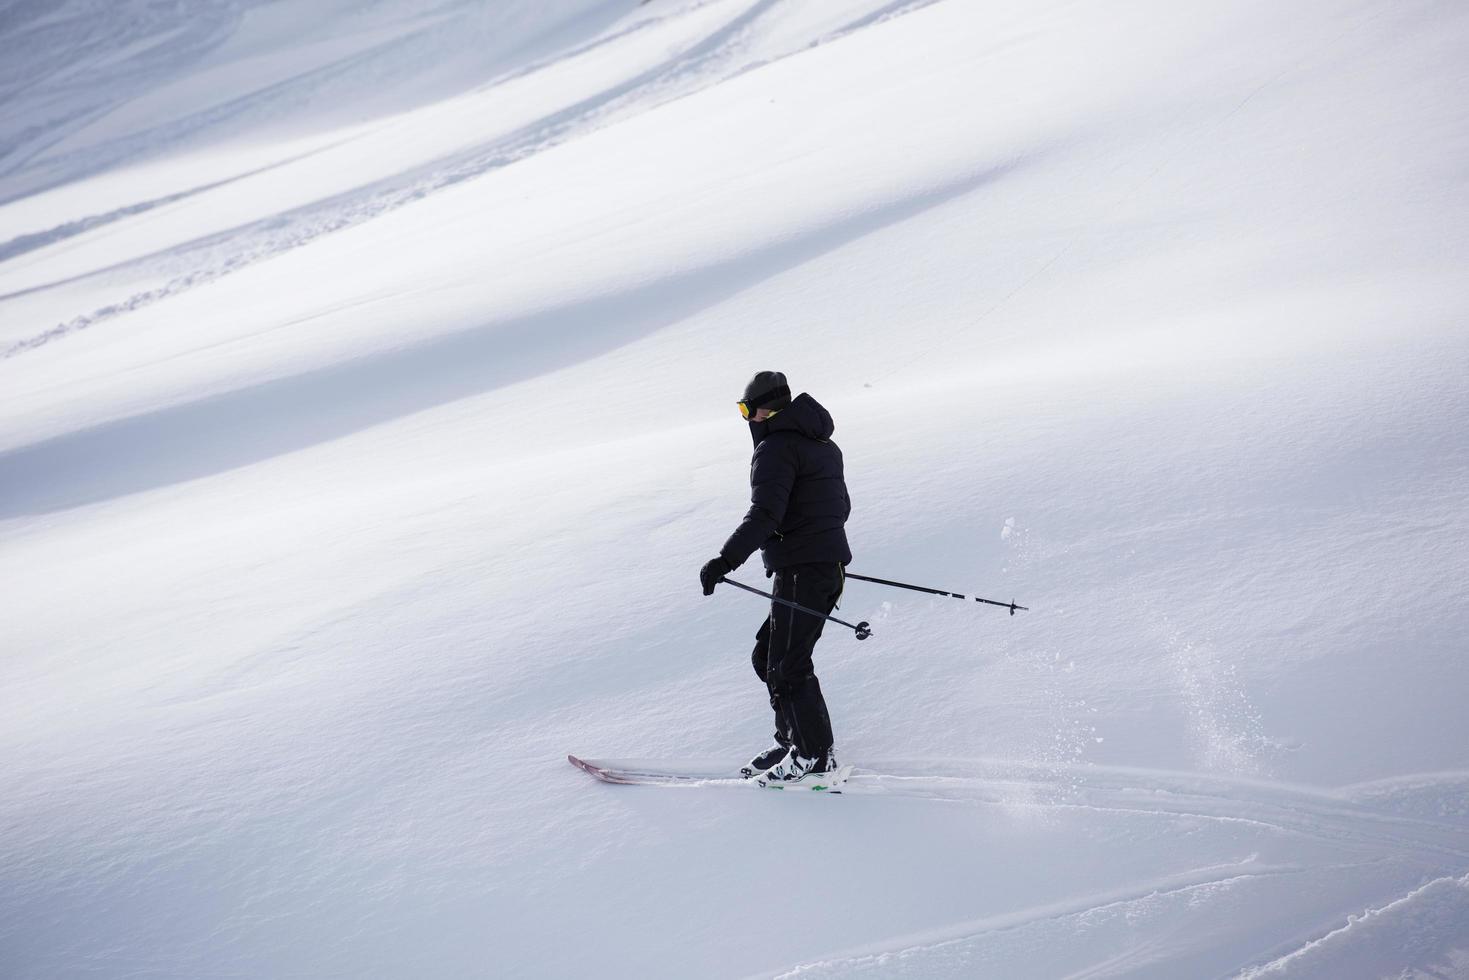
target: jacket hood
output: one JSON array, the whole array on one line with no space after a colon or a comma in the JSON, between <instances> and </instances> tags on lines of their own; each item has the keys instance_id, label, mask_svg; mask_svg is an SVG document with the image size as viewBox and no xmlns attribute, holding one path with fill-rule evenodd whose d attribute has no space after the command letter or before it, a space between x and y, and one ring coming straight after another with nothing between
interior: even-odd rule
<instances>
[{"instance_id":1,"label":"jacket hood","mask_svg":"<svg viewBox=\"0 0 1469 980\"><path fill-rule=\"evenodd\" d=\"M807 437L821 441L829 440L834 432L834 422L829 412L809 394L802 393L793 400L792 404L764 422L750 423L753 441L757 444L769 433L780 431L795 431Z\"/></svg>"}]
</instances>

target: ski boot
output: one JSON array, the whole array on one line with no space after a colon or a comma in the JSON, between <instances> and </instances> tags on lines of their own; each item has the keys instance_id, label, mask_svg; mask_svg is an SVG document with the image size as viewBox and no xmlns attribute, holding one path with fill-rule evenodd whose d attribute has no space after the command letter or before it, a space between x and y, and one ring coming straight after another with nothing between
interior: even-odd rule
<instances>
[{"instance_id":1,"label":"ski boot","mask_svg":"<svg viewBox=\"0 0 1469 980\"><path fill-rule=\"evenodd\" d=\"M791 752L790 746L778 742L756 756L740 770L741 777L748 779L762 775L775 766L781 763Z\"/></svg>"},{"instance_id":2,"label":"ski boot","mask_svg":"<svg viewBox=\"0 0 1469 980\"><path fill-rule=\"evenodd\" d=\"M757 778L757 783L763 787L781 789L802 789L840 792L839 787L846 782L851 773L851 767L838 766L833 749L815 757L805 757L793 748L786 757Z\"/></svg>"}]
</instances>

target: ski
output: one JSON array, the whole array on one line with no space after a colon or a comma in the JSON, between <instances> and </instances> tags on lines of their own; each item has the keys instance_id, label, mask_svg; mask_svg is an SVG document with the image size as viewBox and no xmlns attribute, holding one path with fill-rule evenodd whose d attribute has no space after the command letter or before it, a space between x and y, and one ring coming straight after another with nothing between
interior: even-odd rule
<instances>
[{"instance_id":1,"label":"ski","mask_svg":"<svg viewBox=\"0 0 1469 980\"><path fill-rule=\"evenodd\" d=\"M824 773L810 773L795 781L769 780L762 776L754 779L757 785L769 789L826 792L834 794L840 794L853 773L854 765L839 766L835 771Z\"/></svg>"},{"instance_id":2,"label":"ski","mask_svg":"<svg viewBox=\"0 0 1469 980\"><path fill-rule=\"evenodd\" d=\"M627 785L692 785L704 783L733 784L753 783L769 789L825 792L839 794L854 770L853 766L843 766L832 773L812 774L791 783L744 778L735 770L723 767L718 763L697 762L682 764L671 764L654 760L589 760L568 754L568 762L603 782Z\"/></svg>"},{"instance_id":3,"label":"ski","mask_svg":"<svg viewBox=\"0 0 1469 980\"><path fill-rule=\"evenodd\" d=\"M602 781L616 784L671 785L711 782L747 782L735 769L723 768L716 763L710 764L699 763L684 765L672 765L652 760L585 760L573 755L568 755L568 762Z\"/></svg>"}]
</instances>

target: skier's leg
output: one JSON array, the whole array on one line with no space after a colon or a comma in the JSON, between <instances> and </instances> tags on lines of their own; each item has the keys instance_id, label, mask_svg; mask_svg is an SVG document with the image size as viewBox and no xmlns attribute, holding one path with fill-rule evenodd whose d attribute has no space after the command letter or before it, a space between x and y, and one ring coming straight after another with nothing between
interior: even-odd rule
<instances>
[{"instance_id":1,"label":"skier's leg","mask_svg":"<svg viewBox=\"0 0 1469 980\"><path fill-rule=\"evenodd\" d=\"M768 668L772 619L777 604L772 603L772 614L768 615L757 633L755 646L752 652L752 664L757 675L766 687L768 697L775 719L775 727L774 738L778 744L788 746L792 744L791 736L776 695L768 681ZM779 595L780 577L776 577L776 591Z\"/></svg>"},{"instance_id":2,"label":"skier's leg","mask_svg":"<svg viewBox=\"0 0 1469 980\"><path fill-rule=\"evenodd\" d=\"M812 650L822 632L824 620L781 605L773 612L768 643L767 680L772 692L772 698L802 756L815 757L826 754L832 746L833 738L828 712L812 662ZM787 597L804 606L829 614L840 596L842 577L839 564L800 565L784 571L789 584Z\"/></svg>"}]
</instances>

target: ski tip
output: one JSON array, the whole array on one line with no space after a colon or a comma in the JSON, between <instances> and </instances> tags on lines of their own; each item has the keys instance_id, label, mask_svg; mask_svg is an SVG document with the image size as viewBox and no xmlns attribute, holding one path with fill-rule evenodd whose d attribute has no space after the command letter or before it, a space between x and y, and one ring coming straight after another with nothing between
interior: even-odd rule
<instances>
[{"instance_id":1,"label":"ski tip","mask_svg":"<svg viewBox=\"0 0 1469 980\"><path fill-rule=\"evenodd\" d=\"M625 781L615 777L605 769L572 755L568 754L568 761L573 765L603 782L615 783Z\"/></svg>"}]
</instances>

